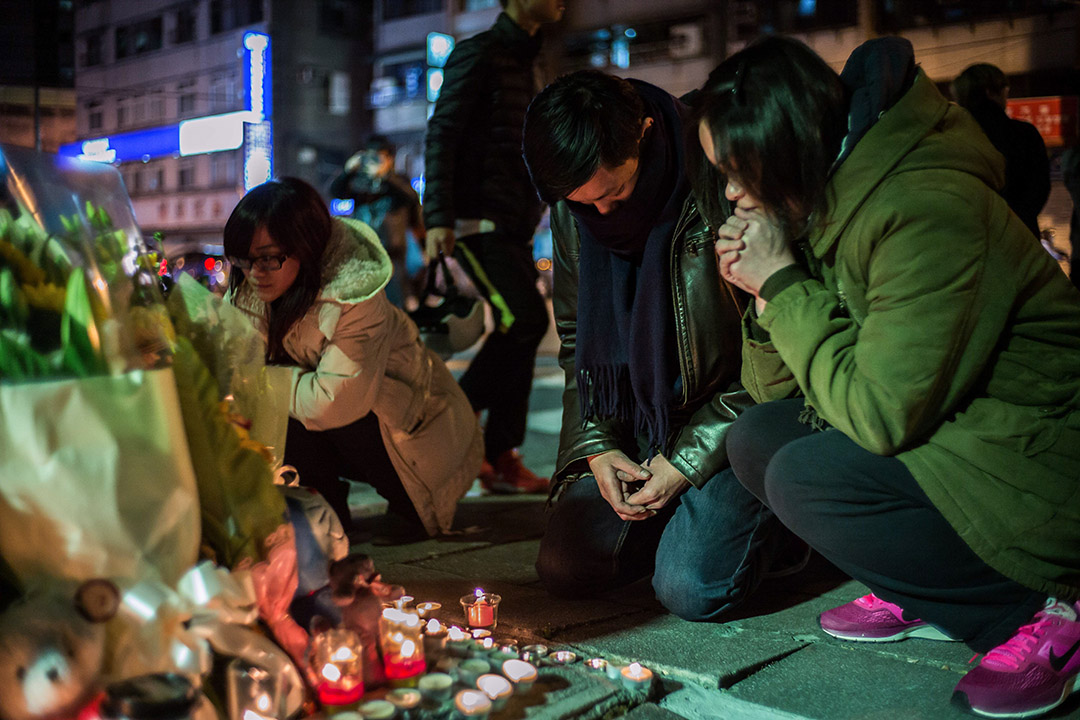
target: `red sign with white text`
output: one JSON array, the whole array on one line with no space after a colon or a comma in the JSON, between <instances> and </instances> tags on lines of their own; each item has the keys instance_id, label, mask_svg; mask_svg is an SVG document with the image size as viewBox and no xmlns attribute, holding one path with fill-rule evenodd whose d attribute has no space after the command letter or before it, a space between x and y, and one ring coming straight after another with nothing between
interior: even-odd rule
<instances>
[{"instance_id":1,"label":"red sign with white text","mask_svg":"<svg viewBox=\"0 0 1080 720\"><path fill-rule=\"evenodd\" d=\"M1047 147L1059 147L1073 144L1078 134L1078 98L1074 96L1052 96L1048 97L1008 99L1006 111L1009 117L1031 123L1038 129Z\"/></svg>"}]
</instances>

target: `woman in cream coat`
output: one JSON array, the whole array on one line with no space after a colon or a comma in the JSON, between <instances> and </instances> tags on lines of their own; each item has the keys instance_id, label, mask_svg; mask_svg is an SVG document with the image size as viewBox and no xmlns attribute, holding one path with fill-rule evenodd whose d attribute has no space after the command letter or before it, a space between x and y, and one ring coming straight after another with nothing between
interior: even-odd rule
<instances>
[{"instance_id":1,"label":"woman in cream coat","mask_svg":"<svg viewBox=\"0 0 1080 720\"><path fill-rule=\"evenodd\" d=\"M284 460L298 469L301 484L321 491L348 528L347 478L369 482L389 503L388 513L399 536L408 539L449 531L457 502L475 479L483 455L482 435L468 401L441 360L423 345L413 321L388 302L383 289L392 276L392 265L375 232L360 222L331 218L318 192L300 179L284 178L255 187L240 201L224 228L224 249L233 267L226 299L246 314L267 340L267 364L291 366L290 415Z\"/></svg>"}]
</instances>

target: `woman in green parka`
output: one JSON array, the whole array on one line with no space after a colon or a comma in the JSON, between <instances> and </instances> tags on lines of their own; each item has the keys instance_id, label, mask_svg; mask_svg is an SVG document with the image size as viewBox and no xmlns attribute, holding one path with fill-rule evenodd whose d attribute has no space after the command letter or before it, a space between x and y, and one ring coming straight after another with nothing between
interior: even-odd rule
<instances>
[{"instance_id":1,"label":"woman in green parka","mask_svg":"<svg viewBox=\"0 0 1080 720\"><path fill-rule=\"evenodd\" d=\"M1004 180L1003 161L966 111L947 102L914 62L911 45L901 38L874 39L855 50L840 76L800 42L773 36L730 57L709 76L698 127L703 153L719 172L701 172L697 189L706 204L723 192L737 208L731 218L713 217L721 274L757 299L745 322L744 384L762 404L743 414L727 436L728 455L741 482L809 544L873 592L821 615L822 630L842 640L883 642L915 637L963 641L986 656L955 688L954 703L991 717L1031 717L1054 708L1080 683L1080 389L1080 295L997 193Z\"/></svg>"}]
</instances>

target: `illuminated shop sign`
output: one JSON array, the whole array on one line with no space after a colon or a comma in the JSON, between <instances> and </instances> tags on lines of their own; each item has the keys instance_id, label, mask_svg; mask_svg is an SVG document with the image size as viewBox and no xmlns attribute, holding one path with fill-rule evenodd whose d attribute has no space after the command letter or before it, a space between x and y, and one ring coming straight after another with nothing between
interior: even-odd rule
<instances>
[{"instance_id":1,"label":"illuminated shop sign","mask_svg":"<svg viewBox=\"0 0 1080 720\"><path fill-rule=\"evenodd\" d=\"M272 158L270 116L270 38L267 34L250 32L244 35L244 73L247 89L247 110L191 119L171 125L110 135L61 145L58 151L59 155L111 163L146 161L160 157L183 156L235 150L245 145L246 138L253 137L257 147L245 148L245 186L249 178L272 177ZM258 128L256 132L249 131L254 127Z\"/></svg>"}]
</instances>

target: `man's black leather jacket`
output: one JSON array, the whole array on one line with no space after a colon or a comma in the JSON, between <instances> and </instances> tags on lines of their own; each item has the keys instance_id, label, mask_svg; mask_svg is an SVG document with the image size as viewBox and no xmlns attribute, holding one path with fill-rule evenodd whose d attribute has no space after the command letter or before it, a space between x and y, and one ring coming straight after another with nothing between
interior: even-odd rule
<instances>
[{"instance_id":1,"label":"man's black leather jacket","mask_svg":"<svg viewBox=\"0 0 1080 720\"><path fill-rule=\"evenodd\" d=\"M542 213L542 205L528 175L521 148L525 112L537 89L534 64L540 49L540 32L531 37L504 12L490 29L459 43L447 62L442 90L426 129L424 219L426 227L454 227L456 219L491 220L502 234L530 241Z\"/></svg>"},{"instance_id":2,"label":"man's black leather jacket","mask_svg":"<svg viewBox=\"0 0 1080 720\"><path fill-rule=\"evenodd\" d=\"M673 444L668 460L697 488L726 465L725 433L739 413L754 402L739 383L742 336L741 317L749 296L721 280L713 246L713 235L701 218L692 197L686 200L671 243L670 267L683 396L681 406L672 416ZM554 249L554 313L560 340L559 362L566 375L556 481L589 468L583 462L588 456L619 448L635 459L639 454L632 428L621 427L617 421L581 422L574 364L580 239L577 227L564 200L552 208L551 221Z\"/></svg>"}]
</instances>

